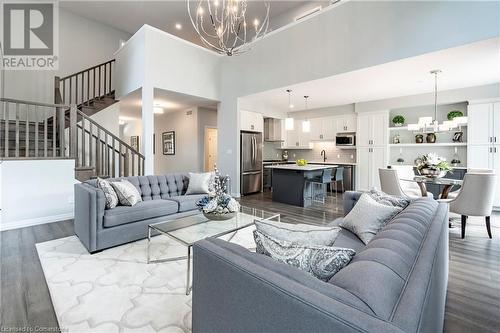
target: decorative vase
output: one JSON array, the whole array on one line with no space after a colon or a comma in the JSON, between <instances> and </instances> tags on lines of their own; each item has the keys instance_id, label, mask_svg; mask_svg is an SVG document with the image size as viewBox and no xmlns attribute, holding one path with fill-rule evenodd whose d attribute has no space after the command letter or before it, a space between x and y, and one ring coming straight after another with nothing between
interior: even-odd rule
<instances>
[{"instance_id":1,"label":"decorative vase","mask_svg":"<svg viewBox=\"0 0 500 333\"><path fill-rule=\"evenodd\" d=\"M456 143L461 142L462 142L463 134L463 132L461 131L459 132L455 132L453 136L452 141Z\"/></svg>"},{"instance_id":2,"label":"decorative vase","mask_svg":"<svg viewBox=\"0 0 500 333\"><path fill-rule=\"evenodd\" d=\"M236 216L237 212L225 213L226 214L208 213L203 212L203 214L207 219L217 221L228 220L233 218Z\"/></svg>"},{"instance_id":3,"label":"decorative vase","mask_svg":"<svg viewBox=\"0 0 500 333\"><path fill-rule=\"evenodd\" d=\"M417 134L415 137L415 142L419 144L422 143L423 143L423 135L421 134Z\"/></svg>"},{"instance_id":4,"label":"decorative vase","mask_svg":"<svg viewBox=\"0 0 500 333\"><path fill-rule=\"evenodd\" d=\"M435 143L436 141L436 137L435 133L428 133L426 137L426 142L429 143Z\"/></svg>"},{"instance_id":5,"label":"decorative vase","mask_svg":"<svg viewBox=\"0 0 500 333\"><path fill-rule=\"evenodd\" d=\"M420 170L420 174L427 177L432 178L440 178L444 177L447 173L447 171L444 171L427 168L423 168L421 169Z\"/></svg>"}]
</instances>

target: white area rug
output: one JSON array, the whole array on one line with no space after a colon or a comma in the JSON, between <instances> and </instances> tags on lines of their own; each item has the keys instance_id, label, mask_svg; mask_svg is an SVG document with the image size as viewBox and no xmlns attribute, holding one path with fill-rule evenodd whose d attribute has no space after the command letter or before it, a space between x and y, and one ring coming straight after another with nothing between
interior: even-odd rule
<instances>
[{"instance_id":1,"label":"white area rug","mask_svg":"<svg viewBox=\"0 0 500 333\"><path fill-rule=\"evenodd\" d=\"M154 264L146 264L146 252L147 240L142 240L110 249L93 255L89 254L76 236L64 238L37 244L37 249L59 324L61 329L71 332L191 332L191 296L185 296L187 260ZM188 248L165 236L157 236L153 238L151 248L152 258L162 258L186 255ZM256 247L252 235L253 226L238 232L232 241L248 248Z\"/></svg>"}]
</instances>

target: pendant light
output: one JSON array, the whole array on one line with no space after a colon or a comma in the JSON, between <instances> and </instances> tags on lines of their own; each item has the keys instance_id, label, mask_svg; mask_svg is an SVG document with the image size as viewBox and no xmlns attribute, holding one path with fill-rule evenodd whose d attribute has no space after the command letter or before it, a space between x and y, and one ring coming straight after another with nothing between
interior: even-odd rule
<instances>
[{"instance_id":1,"label":"pendant light","mask_svg":"<svg viewBox=\"0 0 500 333\"><path fill-rule=\"evenodd\" d=\"M285 120L285 130L290 131L290 130L294 130L294 118L290 117L287 117ZM292 107L291 100L291 94L292 90L291 89L287 89L286 91L288 94L288 104L289 112L290 112L293 106Z\"/></svg>"},{"instance_id":2,"label":"pendant light","mask_svg":"<svg viewBox=\"0 0 500 333\"><path fill-rule=\"evenodd\" d=\"M310 131L310 121L309 121L306 116L306 119L302 121L302 132L307 133L311 132ZM305 102L305 107L306 113L308 110L308 103L307 103L309 96L304 96Z\"/></svg>"}]
</instances>

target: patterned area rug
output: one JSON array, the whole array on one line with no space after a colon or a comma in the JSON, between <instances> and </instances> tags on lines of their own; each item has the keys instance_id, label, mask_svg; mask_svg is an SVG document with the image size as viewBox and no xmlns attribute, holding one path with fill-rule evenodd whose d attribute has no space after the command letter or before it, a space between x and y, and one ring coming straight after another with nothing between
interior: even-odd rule
<instances>
[{"instance_id":1,"label":"patterned area rug","mask_svg":"<svg viewBox=\"0 0 500 333\"><path fill-rule=\"evenodd\" d=\"M73 332L191 332L191 296L185 296L186 280L186 260L153 264L146 264L146 253L147 239L106 250L98 254L90 255L76 236L64 238L37 244L37 249L59 324L62 330ZM187 250L185 246L165 236L157 236L152 239L151 252L153 258L165 258L186 255ZM249 248L255 248L251 227L238 232L231 241Z\"/></svg>"}]
</instances>

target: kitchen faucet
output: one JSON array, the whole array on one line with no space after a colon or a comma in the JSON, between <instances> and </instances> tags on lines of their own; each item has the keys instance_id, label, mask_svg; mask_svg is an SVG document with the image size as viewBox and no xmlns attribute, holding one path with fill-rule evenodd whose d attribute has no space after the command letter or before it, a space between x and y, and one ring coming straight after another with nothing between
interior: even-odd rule
<instances>
[{"instance_id":1,"label":"kitchen faucet","mask_svg":"<svg viewBox=\"0 0 500 333\"><path fill-rule=\"evenodd\" d=\"M326 155L326 151L324 150L321 151L321 155L323 158L323 162L326 162L327 158Z\"/></svg>"}]
</instances>

